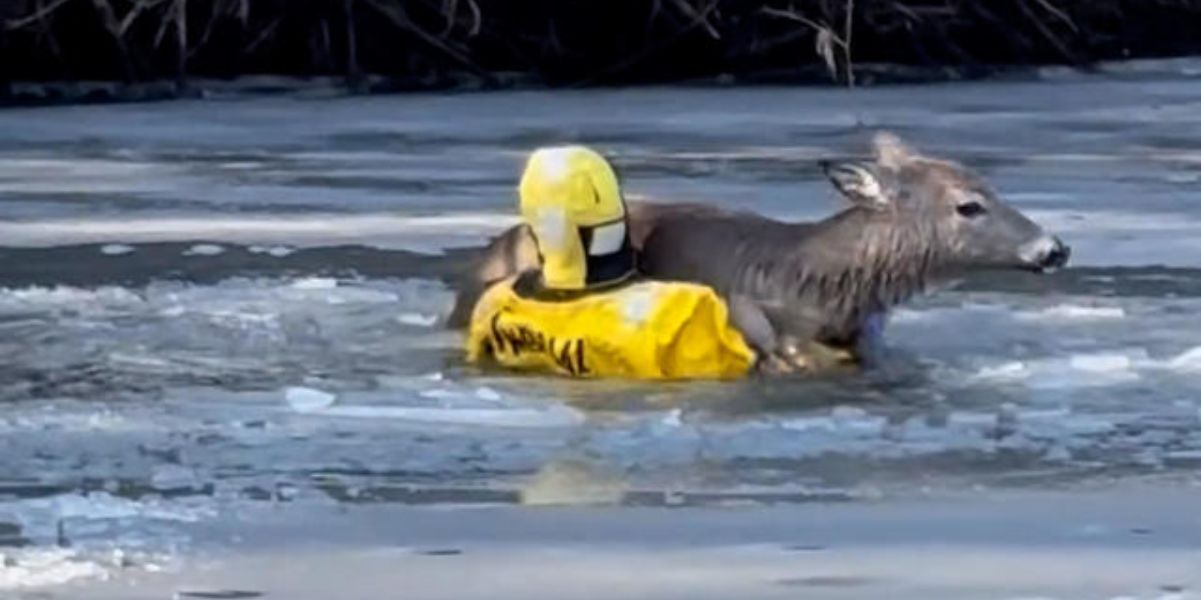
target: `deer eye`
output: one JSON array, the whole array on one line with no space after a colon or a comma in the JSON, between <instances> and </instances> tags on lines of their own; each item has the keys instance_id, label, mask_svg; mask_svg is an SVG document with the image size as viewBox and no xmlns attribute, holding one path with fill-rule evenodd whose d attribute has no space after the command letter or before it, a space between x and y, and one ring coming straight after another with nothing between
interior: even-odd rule
<instances>
[{"instance_id":1,"label":"deer eye","mask_svg":"<svg viewBox=\"0 0 1201 600\"><path fill-rule=\"evenodd\" d=\"M974 201L970 201L956 205L956 210L958 214L966 218L972 218L981 215L987 211L981 203Z\"/></svg>"}]
</instances>

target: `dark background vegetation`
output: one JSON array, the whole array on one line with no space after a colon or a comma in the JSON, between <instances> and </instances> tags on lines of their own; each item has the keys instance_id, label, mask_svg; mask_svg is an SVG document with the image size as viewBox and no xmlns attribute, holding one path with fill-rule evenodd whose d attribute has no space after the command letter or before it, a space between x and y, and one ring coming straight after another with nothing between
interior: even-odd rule
<instances>
[{"instance_id":1,"label":"dark background vegetation","mask_svg":"<svg viewBox=\"0 0 1201 600\"><path fill-rule=\"evenodd\" d=\"M734 0L0 0L0 93L13 94L12 82L86 81L169 82L172 92L184 92L195 78L230 78L250 74L338 77L357 90L533 85L572 86L645 83L711 78L734 82L791 81L861 84L884 80L969 77L1015 66L1062 64L1084 67L1099 60L1201 53L1201 0L777 0L757 2Z\"/></svg>"}]
</instances>

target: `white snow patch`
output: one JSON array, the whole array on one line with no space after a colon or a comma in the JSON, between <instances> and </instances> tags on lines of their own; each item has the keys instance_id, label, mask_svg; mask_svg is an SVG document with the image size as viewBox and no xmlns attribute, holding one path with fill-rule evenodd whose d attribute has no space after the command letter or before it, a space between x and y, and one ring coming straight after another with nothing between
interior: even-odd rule
<instances>
[{"instance_id":1,"label":"white snow patch","mask_svg":"<svg viewBox=\"0 0 1201 600\"><path fill-rule=\"evenodd\" d=\"M669 427L676 428L681 427L684 425L682 408L674 408L666 413L660 421L660 424Z\"/></svg>"},{"instance_id":2,"label":"white snow patch","mask_svg":"<svg viewBox=\"0 0 1201 600\"><path fill-rule=\"evenodd\" d=\"M1191 372L1196 371L1201 371L1201 346L1198 346L1184 352L1166 362L1167 367L1174 370Z\"/></svg>"},{"instance_id":3,"label":"white snow patch","mask_svg":"<svg viewBox=\"0 0 1201 600\"><path fill-rule=\"evenodd\" d=\"M131 246L123 244L106 244L100 248L100 252L105 255L113 256L122 255L134 252L135 248Z\"/></svg>"},{"instance_id":4,"label":"white snow patch","mask_svg":"<svg viewBox=\"0 0 1201 600\"><path fill-rule=\"evenodd\" d=\"M157 312L159 316L170 318L174 318L182 316L188 312L184 306L180 305L175 305L164 308Z\"/></svg>"},{"instance_id":5,"label":"white snow patch","mask_svg":"<svg viewBox=\"0 0 1201 600\"><path fill-rule=\"evenodd\" d=\"M98 431L111 432L128 431L138 429L141 425L114 413L105 408L89 412L43 411L16 412L10 411L0 422L0 432L19 430L40 430L53 429L60 432L94 432Z\"/></svg>"},{"instance_id":6,"label":"white snow patch","mask_svg":"<svg viewBox=\"0 0 1201 600\"><path fill-rule=\"evenodd\" d=\"M54 548L22 550L10 556L0 556L0 590L12 590L60 585L73 581L86 578L106 579L109 575L108 571L95 562L82 559L76 550Z\"/></svg>"},{"instance_id":7,"label":"white snow patch","mask_svg":"<svg viewBox=\"0 0 1201 600\"><path fill-rule=\"evenodd\" d=\"M397 321L403 324L407 325L425 327L431 327L436 324L438 317L435 315L426 315L418 313L404 313L397 317Z\"/></svg>"},{"instance_id":8,"label":"white snow patch","mask_svg":"<svg viewBox=\"0 0 1201 600\"><path fill-rule=\"evenodd\" d=\"M476 389L476 397L482 400L493 402L501 401L502 397L500 393L488 387L480 387Z\"/></svg>"},{"instance_id":9,"label":"white snow patch","mask_svg":"<svg viewBox=\"0 0 1201 600\"><path fill-rule=\"evenodd\" d=\"M1177 172L1175 173L1170 173L1164 177L1167 182L1179 184L1192 184L1201 181L1201 175L1194 173Z\"/></svg>"},{"instance_id":10,"label":"white snow patch","mask_svg":"<svg viewBox=\"0 0 1201 600\"><path fill-rule=\"evenodd\" d=\"M552 406L545 409L510 408L436 408L369 405L331 407L323 411L323 415L338 417L370 419L394 419L414 422L493 427L538 428L557 428L578 426L584 422L584 415L573 409L561 406Z\"/></svg>"},{"instance_id":11,"label":"white snow patch","mask_svg":"<svg viewBox=\"0 0 1201 600\"><path fill-rule=\"evenodd\" d=\"M257 245L248 246L248 251L253 254L267 254L274 257L281 258L292 254L295 250L287 246L279 245L267 246Z\"/></svg>"},{"instance_id":12,"label":"white snow patch","mask_svg":"<svg viewBox=\"0 0 1201 600\"><path fill-rule=\"evenodd\" d=\"M222 253L226 250L221 246L213 244L197 244L192 246L187 250L183 252L183 256L214 256Z\"/></svg>"},{"instance_id":13,"label":"white snow patch","mask_svg":"<svg viewBox=\"0 0 1201 600\"><path fill-rule=\"evenodd\" d=\"M1193 461L1201 462L1201 450L1175 450L1164 453L1164 457L1171 460L1188 461L1192 462Z\"/></svg>"},{"instance_id":14,"label":"white snow patch","mask_svg":"<svg viewBox=\"0 0 1201 600\"><path fill-rule=\"evenodd\" d=\"M22 304L40 308L57 307L79 308L118 304L134 304L142 302L142 297L126 288L109 286L92 289L86 289L63 286L50 287L34 287L4 290L4 294L0 296L0 311L10 304Z\"/></svg>"},{"instance_id":15,"label":"white snow patch","mask_svg":"<svg viewBox=\"0 0 1201 600\"><path fill-rule=\"evenodd\" d=\"M306 290L324 290L338 288L338 281L332 278L310 277L297 280L290 286L295 289Z\"/></svg>"},{"instance_id":16,"label":"white snow patch","mask_svg":"<svg viewBox=\"0 0 1201 600\"><path fill-rule=\"evenodd\" d=\"M1018 380L1029 376L1030 372L1027 366L1022 361L1011 361L1000 365L981 368L974 377L985 379Z\"/></svg>"},{"instance_id":17,"label":"white snow patch","mask_svg":"<svg viewBox=\"0 0 1201 600\"><path fill-rule=\"evenodd\" d=\"M216 217L210 216L91 219L52 219L33 221L0 221L0 238L10 247L44 247L82 243L141 243L201 238L215 242L308 247L354 243L386 248L442 249L447 247L479 244L495 233L519 222L517 215L505 213L457 213L431 216L323 214L281 220L276 217Z\"/></svg>"},{"instance_id":18,"label":"white snow patch","mask_svg":"<svg viewBox=\"0 0 1201 600\"><path fill-rule=\"evenodd\" d=\"M1100 354L1075 355L1070 358L1069 363L1072 368L1084 371L1098 373L1109 373L1117 371L1127 371L1132 368L1133 363L1130 357L1122 354L1110 353L1102 353Z\"/></svg>"},{"instance_id":19,"label":"white snow patch","mask_svg":"<svg viewBox=\"0 0 1201 600\"><path fill-rule=\"evenodd\" d=\"M1052 388L1057 389L1091 387L1114 385L1140 379L1139 370L1157 364L1147 356L1145 350L1136 348L1125 351L1103 352L1072 355L1066 358L1058 357L1027 361L1009 361L997 365L985 366L969 377L969 380L1003 382L1021 382L1032 388Z\"/></svg>"},{"instance_id":20,"label":"white snow patch","mask_svg":"<svg viewBox=\"0 0 1201 600\"><path fill-rule=\"evenodd\" d=\"M1127 316L1126 312L1122 307L1089 306L1070 304L1062 304L1038 311L1023 311L1016 313L1016 317L1023 320L1052 320L1056 321L1071 320L1089 321L1122 319Z\"/></svg>"},{"instance_id":21,"label":"white snow patch","mask_svg":"<svg viewBox=\"0 0 1201 600\"><path fill-rule=\"evenodd\" d=\"M841 405L832 409L830 416L835 419L845 421L865 418L869 415L863 408Z\"/></svg>"},{"instance_id":22,"label":"white snow patch","mask_svg":"<svg viewBox=\"0 0 1201 600\"><path fill-rule=\"evenodd\" d=\"M285 390L285 398L290 407L297 412L310 413L326 410L336 402L338 396L317 389L304 387L290 387Z\"/></svg>"}]
</instances>

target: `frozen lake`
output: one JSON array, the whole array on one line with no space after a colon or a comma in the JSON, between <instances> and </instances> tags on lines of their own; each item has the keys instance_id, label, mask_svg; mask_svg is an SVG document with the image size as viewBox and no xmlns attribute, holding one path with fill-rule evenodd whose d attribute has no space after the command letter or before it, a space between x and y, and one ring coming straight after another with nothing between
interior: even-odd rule
<instances>
[{"instance_id":1,"label":"frozen lake","mask_svg":"<svg viewBox=\"0 0 1201 600\"><path fill-rule=\"evenodd\" d=\"M983 494L1050 488L1073 490L1148 481L1175 489L1196 477L1201 455L1201 62L1127 65L1100 75L853 90L779 88L606 90L344 98L316 95L0 111L0 550L30 569L0 580L0 593L48 582L185 560L207 529L244 512L276 507L280 521L300 527L312 507L410 511L411 507L581 502L697 509L836 501L885 502L967 491ZM885 336L891 357L882 371L834 380L648 385L482 376L462 365L458 334L440 327L452 296L443 280L459 263L459 254L515 220L515 182L524 154L540 144L582 140L614 155L632 199L703 201L793 219L820 218L840 204L816 168L817 158L860 153L876 128L895 130L919 149L972 164L1011 202L1074 247L1071 268L1051 276L984 277L909 305L895 315Z\"/></svg>"}]
</instances>

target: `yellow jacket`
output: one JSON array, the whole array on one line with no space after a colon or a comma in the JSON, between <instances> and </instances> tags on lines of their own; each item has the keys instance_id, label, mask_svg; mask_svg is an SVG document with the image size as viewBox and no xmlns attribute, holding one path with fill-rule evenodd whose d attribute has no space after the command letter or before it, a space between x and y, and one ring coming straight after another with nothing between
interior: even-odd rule
<instances>
[{"instance_id":1,"label":"yellow jacket","mask_svg":"<svg viewBox=\"0 0 1201 600\"><path fill-rule=\"evenodd\" d=\"M617 377L647 379L724 379L745 376L756 358L738 331L730 325L726 304L708 287L684 283L647 281L632 283L619 288L582 294L564 300L524 298L514 290L515 277L493 285L483 295L474 310L466 344L468 362L490 359L505 367L552 372L575 377Z\"/></svg>"}]
</instances>

